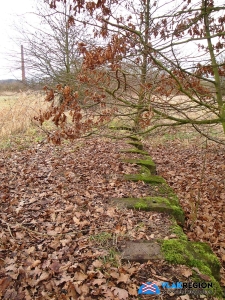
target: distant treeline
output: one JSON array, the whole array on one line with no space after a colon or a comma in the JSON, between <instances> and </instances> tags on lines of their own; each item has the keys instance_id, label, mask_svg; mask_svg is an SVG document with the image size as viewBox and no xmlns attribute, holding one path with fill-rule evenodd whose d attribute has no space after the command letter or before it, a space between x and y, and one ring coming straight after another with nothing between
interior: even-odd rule
<instances>
[{"instance_id":1,"label":"distant treeline","mask_svg":"<svg viewBox=\"0 0 225 300\"><path fill-rule=\"evenodd\" d=\"M15 92L25 91L29 89L36 90L42 90L45 84L43 83L45 82L35 82L34 80L30 80L25 83L20 80L10 79L6 79L4 80L0 80L0 92L6 91L10 91Z\"/></svg>"},{"instance_id":2,"label":"distant treeline","mask_svg":"<svg viewBox=\"0 0 225 300\"><path fill-rule=\"evenodd\" d=\"M16 91L20 92L18 91L23 90L25 89L25 84L21 82L23 81L12 79L8 79L4 80L0 80L0 91L9 91L18 92Z\"/></svg>"}]
</instances>

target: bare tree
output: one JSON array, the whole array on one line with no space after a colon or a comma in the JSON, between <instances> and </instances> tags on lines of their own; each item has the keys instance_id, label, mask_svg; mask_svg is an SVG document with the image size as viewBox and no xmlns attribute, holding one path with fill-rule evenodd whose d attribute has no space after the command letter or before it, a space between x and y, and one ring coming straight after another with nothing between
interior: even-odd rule
<instances>
[{"instance_id":1,"label":"bare tree","mask_svg":"<svg viewBox=\"0 0 225 300\"><path fill-rule=\"evenodd\" d=\"M23 44L24 48L25 65L27 77L37 82L46 83L50 86L55 86L58 84L65 85L67 84L76 88L76 75L79 71L81 66L81 59L77 50L77 42L85 41L88 37L83 26L69 18L70 8L70 1L63 2L58 5L57 9L51 10L47 1L44 2L38 1L36 9L32 14L35 18L33 23L26 21L20 23L16 28L20 35L20 36L17 40L18 45Z\"/></svg>"}]
</instances>

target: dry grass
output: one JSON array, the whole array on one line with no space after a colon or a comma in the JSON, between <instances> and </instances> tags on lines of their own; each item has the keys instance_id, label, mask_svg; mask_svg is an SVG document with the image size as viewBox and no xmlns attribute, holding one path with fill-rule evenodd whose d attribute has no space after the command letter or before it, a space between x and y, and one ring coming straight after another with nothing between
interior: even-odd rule
<instances>
[{"instance_id":1,"label":"dry grass","mask_svg":"<svg viewBox=\"0 0 225 300\"><path fill-rule=\"evenodd\" d=\"M32 119L36 115L38 115L40 109L43 110L49 106L49 103L44 101L45 94L37 91L29 91L27 92L14 93L8 92L0 93L0 148L9 146L16 141L16 145L21 144L22 148L22 142L27 140L27 144L33 141L39 141L44 139L46 135L43 131L39 129ZM198 134L191 125L183 125L185 126L158 129L152 133L146 134L145 139L147 140L157 136L159 143L169 140L179 140L180 142L189 144L191 141L200 142L206 139ZM221 126L217 125L205 127L203 124L202 128L206 134L216 138L224 139L224 134L221 133ZM111 126L116 125L116 126L125 125L132 125L131 120L117 117L109 123ZM51 130L55 127L50 121L44 122L44 129ZM66 112L69 124L71 124L71 116L69 116L69 112ZM176 99L178 103L182 100L187 100L185 99ZM158 120L153 120L157 125ZM118 136L119 132L117 132Z\"/></svg>"},{"instance_id":2,"label":"dry grass","mask_svg":"<svg viewBox=\"0 0 225 300\"><path fill-rule=\"evenodd\" d=\"M24 133L31 127L33 122L32 120L35 115L38 115L40 109L48 108L48 103L44 102L44 95L39 92L29 91L27 92L16 93L4 92L0 97L0 138L3 139L8 138L13 135L17 134Z\"/></svg>"}]
</instances>

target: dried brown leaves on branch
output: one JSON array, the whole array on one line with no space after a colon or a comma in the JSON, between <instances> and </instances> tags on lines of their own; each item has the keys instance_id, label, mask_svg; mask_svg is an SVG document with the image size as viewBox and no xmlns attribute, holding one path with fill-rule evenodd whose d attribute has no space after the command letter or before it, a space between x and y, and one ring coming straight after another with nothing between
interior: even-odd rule
<instances>
[{"instance_id":1,"label":"dried brown leaves on branch","mask_svg":"<svg viewBox=\"0 0 225 300\"><path fill-rule=\"evenodd\" d=\"M86 92L86 97L82 101L82 105L79 101L79 91L74 91L68 86L63 87L58 84L56 93L61 95L62 99L62 104L61 102L58 106L55 102L55 91L46 87L44 88L46 92L46 101L51 102L51 106L45 112L40 112L39 116L34 118L37 121L42 125L46 120L51 120L57 128L55 131L48 133L48 139L55 144L60 144L62 138L69 139L75 139L79 138L89 132L94 128L96 128L110 119L111 111L110 109L105 108L105 104L104 100L105 96L104 93L100 94L97 94L88 90ZM100 107L98 115L94 114L93 110L86 110L86 104L89 109L90 106L97 105ZM79 77L81 81L85 82L87 80L83 77ZM91 97L91 104L88 102Z\"/></svg>"}]
</instances>

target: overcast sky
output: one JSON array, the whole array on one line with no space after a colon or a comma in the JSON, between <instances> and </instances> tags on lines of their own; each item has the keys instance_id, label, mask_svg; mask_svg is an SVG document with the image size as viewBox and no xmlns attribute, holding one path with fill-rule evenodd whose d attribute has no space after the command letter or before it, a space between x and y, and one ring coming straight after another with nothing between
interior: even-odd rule
<instances>
[{"instance_id":1,"label":"overcast sky","mask_svg":"<svg viewBox=\"0 0 225 300\"><path fill-rule=\"evenodd\" d=\"M36 3L44 0L6 0L1 2L0 17L0 36L1 40L0 55L0 80L5 79L17 79L21 80L21 74L19 58L18 54L20 53L20 45L15 45L17 44L11 40L15 40L19 33L16 32L14 24L16 23L18 27L18 25L23 16L29 21L27 22L33 22L35 20L35 16L29 13L35 11ZM220 5L225 5L225 0L215 0L215 4ZM10 56L8 55L16 52L18 53L16 57L14 63L14 56ZM192 0L192 3L198 0ZM178 1L174 0L174 4Z\"/></svg>"},{"instance_id":2,"label":"overcast sky","mask_svg":"<svg viewBox=\"0 0 225 300\"><path fill-rule=\"evenodd\" d=\"M6 0L1 2L0 17L0 35L1 39L0 58L0 79L8 79L12 78L21 79L21 70L15 71L16 68L19 69L21 65L16 65L19 63L15 63L15 65L13 68L13 63L8 61L10 52L20 50L11 40L12 38L16 38L16 32L14 28L14 23L18 23L22 15L26 15L26 13L34 10L35 6L35 0ZM12 57L9 59L11 60L14 58ZM43 1L39 0L37 1Z\"/></svg>"}]
</instances>

